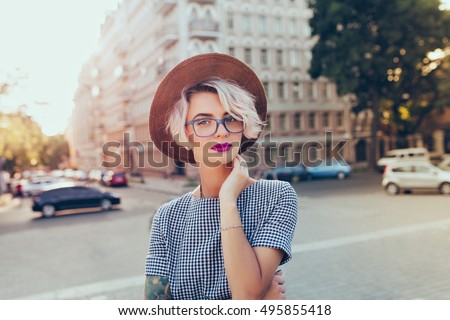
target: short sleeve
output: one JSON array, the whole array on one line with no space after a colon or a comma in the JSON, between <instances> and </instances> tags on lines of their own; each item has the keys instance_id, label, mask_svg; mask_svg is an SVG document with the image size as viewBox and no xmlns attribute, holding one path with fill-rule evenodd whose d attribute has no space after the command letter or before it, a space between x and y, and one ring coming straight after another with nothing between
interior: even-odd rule
<instances>
[{"instance_id":1,"label":"short sleeve","mask_svg":"<svg viewBox=\"0 0 450 320\"><path fill-rule=\"evenodd\" d=\"M146 261L145 274L148 275L168 276L168 265L167 248L167 244L163 233L161 227L161 214L163 211L163 206L158 209L154 217L151 230L148 253L146 257Z\"/></svg>"},{"instance_id":2,"label":"short sleeve","mask_svg":"<svg viewBox=\"0 0 450 320\"><path fill-rule=\"evenodd\" d=\"M298 200L296 192L289 183L283 182L280 189L275 191L280 194L272 210L267 215L261 226L258 229L251 243L252 247L266 247L278 249L284 251L284 256L280 264L284 264L290 260L292 256L291 251L291 243L293 238L298 216Z\"/></svg>"}]
</instances>

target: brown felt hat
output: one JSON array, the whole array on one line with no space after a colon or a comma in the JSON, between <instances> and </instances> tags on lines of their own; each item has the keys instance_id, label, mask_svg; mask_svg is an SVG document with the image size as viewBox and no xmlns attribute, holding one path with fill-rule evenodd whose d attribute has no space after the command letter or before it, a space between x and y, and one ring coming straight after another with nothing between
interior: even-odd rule
<instances>
[{"instance_id":1,"label":"brown felt hat","mask_svg":"<svg viewBox=\"0 0 450 320\"><path fill-rule=\"evenodd\" d=\"M169 115L171 114L175 104L181 97L183 89L187 87L213 77L234 81L236 83L255 97L255 106L258 114L261 120L265 122L267 110L267 101L264 88L258 77L252 69L244 63L237 59L229 55L216 53L209 53L193 56L181 62L172 69L164 78L159 85L154 96L150 109L149 122L150 135L155 146L164 154L176 160L191 163L195 163L194 156L192 151L178 145L174 140L171 134L166 131ZM243 136L241 143L240 153L246 151L249 147L253 145L256 139L249 139Z\"/></svg>"}]
</instances>

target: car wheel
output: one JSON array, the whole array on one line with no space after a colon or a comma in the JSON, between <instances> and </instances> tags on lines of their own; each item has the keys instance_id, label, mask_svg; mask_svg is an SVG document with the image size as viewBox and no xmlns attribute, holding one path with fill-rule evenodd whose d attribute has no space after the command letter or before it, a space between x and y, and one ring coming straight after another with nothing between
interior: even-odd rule
<instances>
[{"instance_id":1,"label":"car wheel","mask_svg":"<svg viewBox=\"0 0 450 320\"><path fill-rule=\"evenodd\" d=\"M103 199L101 203L101 207L103 211L107 211L111 209L112 207L111 201L108 199Z\"/></svg>"},{"instance_id":2,"label":"car wheel","mask_svg":"<svg viewBox=\"0 0 450 320\"><path fill-rule=\"evenodd\" d=\"M385 188L385 190L388 194L393 195L397 195L400 191L399 187L395 184L393 183L389 183Z\"/></svg>"},{"instance_id":3,"label":"car wheel","mask_svg":"<svg viewBox=\"0 0 450 320\"><path fill-rule=\"evenodd\" d=\"M45 218L49 218L55 215L55 211L56 211L54 206L49 204L47 204L42 207L42 214Z\"/></svg>"},{"instance_id":4,"label":"car wheel","mask_svg":"<svg viewBox=\"0 0 450 320\"><path fill-rule=\"evenodd\" d=\"M337 177L338 180L344 180L346 178L346 174L343 172L338 172Z\"/></svg>"},{"instance_id":5,"label":"car wheel","mask_svg":"<svg viewBox=\"0 0 450 320\"><path fill-rule=\"evenodd\" d=\"M439 188L440 193L444 195L450 195L450 183L445 182L441 184Z\"/></svg>"},{"instance_id":6,"label":"car wheel","mask_svg":"<svg viewBox=\"0 0 450 320\"><path fill-rule=\"evenodd\" d=\"M292 176L291 178L291 182L294 183L301 181L300 180L300 176Z\"/></svg>"}]
</instances>

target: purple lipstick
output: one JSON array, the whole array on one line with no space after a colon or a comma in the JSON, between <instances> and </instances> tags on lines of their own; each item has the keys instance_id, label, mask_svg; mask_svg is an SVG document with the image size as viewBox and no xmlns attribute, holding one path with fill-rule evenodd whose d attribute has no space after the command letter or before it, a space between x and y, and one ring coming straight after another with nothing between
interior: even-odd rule
<instances>
[{"instance_id":1,"label":"purple lipstick","mask_svg":"<svg viewBox=\"0 0 450 320\"><path fill-rule=\"evenodd\" d=\"M211 149L217 152L225 152L229 150L232 146L231 144L226 142L227 143L221 143L214 145Z\"/></svg>"}]
</instances>

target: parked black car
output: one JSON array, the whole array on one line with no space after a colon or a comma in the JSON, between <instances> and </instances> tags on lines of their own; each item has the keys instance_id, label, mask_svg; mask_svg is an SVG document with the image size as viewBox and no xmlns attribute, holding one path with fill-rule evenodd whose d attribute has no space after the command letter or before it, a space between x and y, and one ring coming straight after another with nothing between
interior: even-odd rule
<instances>
[{"instance_id":1,"label":"parked black car","mask_svg":"<svg viewBox=\"0 0 450 320\"><path fill-rule=\"evenodd\" d=\"M293 182L297 182L301 180L309 180L309 175L304 165L294 165L288 164L285 166L280 166L272 169L264 174L263 177L268 180L279 180Z\"/></svg>"},{"instance_id":2,"label":"parked black car","mask_svg":"<svg viewBox=\"0 0 450 320\"><path fill-rule=\"evenodd\" d=\"M105 211L110 209L114 206L120 204L120 198L118 195L108 192L103 192L97 189L81 186L73 186L69 187L64 187L52 189L43 192L39 195L34 197L33 200L32 211L40 211L44 217L53 217L58 211L70 209L96 208L100 208Z\"/></svg>"}]
</instances>

